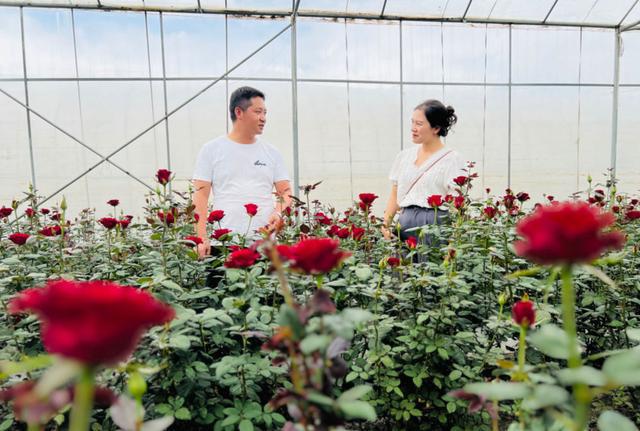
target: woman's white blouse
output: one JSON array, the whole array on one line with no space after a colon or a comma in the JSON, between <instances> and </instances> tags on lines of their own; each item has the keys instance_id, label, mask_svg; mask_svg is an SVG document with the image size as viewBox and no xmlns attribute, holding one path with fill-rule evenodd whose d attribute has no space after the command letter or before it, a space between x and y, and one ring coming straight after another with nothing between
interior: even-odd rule
<instances>
[{"instance_id":1,"label":"woman's white blouse","mask_svg":"<svg viewBox=\"0 0 640 431\"><path fill-rule=\"evenodd\" d=\"M468 174L464 171L465 163L457 152L446 147L441 149L432 155L419 166L415 165L420 146L416 145L402 151L396 156L388 178L397 186L397 199L399 207L406 207L412 205L427 207L427 198L432 195L442 195L453 194L456 185L452 180L459 176ZM410 190L411 186L420 175L422 176ZM433 164L438 158L440 160Z\"/></svg>"}]
</instances>

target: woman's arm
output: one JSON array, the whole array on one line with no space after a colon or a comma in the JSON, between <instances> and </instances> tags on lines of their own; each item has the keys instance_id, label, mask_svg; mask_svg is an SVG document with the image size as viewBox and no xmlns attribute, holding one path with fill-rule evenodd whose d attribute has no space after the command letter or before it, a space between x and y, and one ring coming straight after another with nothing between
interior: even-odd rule
<instances>
[{"instance_id":1,"label":"woman's arm","mask_svg":"<svg viewBox=\"0 0 640 431\"><path fill-rule=\"evenodd\" d=\"M383 234L386 239L390 239L391 235L389 228L393 219L399 208L397 200L397 184L394 184L391 189L391 190L384 213L383 218L383 226L382 230Z\"/></svg>"}]
</instances>

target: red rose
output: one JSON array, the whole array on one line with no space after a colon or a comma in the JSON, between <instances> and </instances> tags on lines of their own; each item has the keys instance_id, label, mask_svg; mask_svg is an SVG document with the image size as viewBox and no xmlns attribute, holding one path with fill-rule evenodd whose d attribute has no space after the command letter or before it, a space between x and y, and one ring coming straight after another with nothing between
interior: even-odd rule
<instances>
[{"instance_id":1,"label":"red rose","mask_svg":"<svg viewBox=\"0 0 640 431\"><path fill-rule=\"evenodd\" d=\"M446 196L445 194L444 200L446 203L450 203L453 202L454 198L452 195L448 194Z\"/></svg>"},{"instance_id":2,"label":"red rose","mask_svg":"<svg viewBox=\"0 0 640 431\"><path fill-rule=\"evenodd\" d=\"M639 200L636 198L633 199L632 200L631 198L630 205L634 207L638 204Z\"/></svg>"},{"instance_id":3,"label":"red rose","mask_svg":"<svg viewBox=\"0 0 640 431\"><path fill-rule=\"evenodd\" d=\"M351 235L354 240L361 240L365 232L365 229L354 226L352 226L351 229Z\"/></svg>"},{"instance_id":4,"label":"red rose","mask_svg":"<svg viewBox=\"0 0 640 431\"><path fill-rule=\"evenodd\" d=\"M435 208L440 207L443 203L442 196L440 195L432 195L427 198L427 203L430 207Z\"/></svg>"},{"instance_id":5,"label":"red rose","mask_svg":"<svg viewBox=\"0 0 640 431\"><path fill-rule=\"evenodd\" d=\"M172 173L170 170L164 169L159 169L156 174L156 178L158 182L162 185L166 185L170 180Z\"/></svg>"},{"instance_id":6,"label":"red rose","mask_svg":"<svg viewBox=\"0 0 640 431\"><path fill-rule=\"evenodd\" d=\"M232 232L230 229L226 229L222 228L223 229L217 229L213 231L212 237L217 240L221 240L222 237Z\"/></svg>"},{"instance_id":7,"label":"red rose","mask_svg":"<svg viewBox=\"0 0 640 431\"><path fill-rule=\"evenodd\" d=\"M520 192L516 194L516 199L521 202L524 202L530 199L530 197L528 193L524 192Z\"/></svg>"},{"instance_id":8,"label":"red rose","mask_svg":"<svg viewBox=\"0 0 640 431\"><path fill-rule=\"evenodd\" d=\"M370 208L373 203L378 197L378 196L372 193L363 193L359 194L359 196L360 201L359 206L363 211L370 209Z\"/></svg>"},{"instance_id":9,"label":"red rose","mask_svg":"<svg viewBox=\"0 0 640 431\"><path fill-rule=\"evenodd\" d=\"M400 265L400 259L396 257L388 257L387 260L387 264L392 267L396 267Z\"/></svg>"},{"instance_id":10,"label":"red rose","mask_svg":"<svg viewBox=\"0 0 640 431\"><path fill-rule=\"evenodd\" d=\"M554 200L554 196L550 195L547 195L546 197L549 202L553 202Z\"/></svg>"},{"instance_id":11,"label":"red rose","mask_svg":"<svg viewBox=\"0 0 640 431\"><path fill-rule=\"evenodd\" d=\"M327 238L310 238L302 240L295 244L289 247L284 246L277 248L280 253L291 261L291 267L295 270L308 274L321 274L326 273L338 267L341 262L348 257L351 253L339 249L340 241Z\"/></svg>"},{"instance_id":12,"label":"red rose","mask_svg":"<svg viewBox=\"0 0 640 431\"><path fill-rule=\"evenodd\" d=\"M503 203L506 209L511 209L514 205L516 198L515 196L511 194L506 194L508 195L503 196Z\"/></svg>"},{"instance_id":13,"label":"red rose","mask_svg":"<svg viewBox=\"0 0 640 431\"><path fill-rule=\"evenodd\" d=\"M332 237L337 235L337 234L340 229L338 225L333 225L328 229L327 230L327 235Z\"/></svg>"},{"instance_id":14,"label":"red rose","mask_svg":"<svg viewBox=\"0 0 640 431\"><path fill-rule=\"evenodd\" d=\"M34 217L36 213L34 209L32 208L27 208L25 211L25 215L30 218Z\"/></svg>"},{"instance_id":15,"label":"red rose","mask_svg":"<svg viewBox=\"0 0 640 431\"><path fill-rule=\"evenodd\" d=\"M225 267L230 268L245 268L249 267L255 263L255 262L260 256L255 250L248 248L244 248L232 252L228 257L224 264Z\"/></svg>"},{"instance_id":16,"label":"red rose","mask_svg":"<svg viewBox=\"0 0 640 431\"><path fill-rule=\"evenodd\" d=\"M617 205L615 205L611 207L611 211L616 214L620 212L620 207Z\"/></svg>"},{"instance_id":17,"label":"red rose","mask_svg":"<svg viewBox=\"0 0 640 431\"><path fill-rule=\"evenodd\" d=\"M466 176L459 176L455 178L454 177L453 181L456 185L460 186L460 187L465 185L470 181L468 177Z\"/></svg>"},{"instance_id":18,"label":"red rose","mask_svg":"<svg viewBox=\"0 0 640 431\"><path fill-rule=\"evenodd\" d=\"M256 215L258 210L258 206L256 204L250 203L249 204L245 204L244 206L248 215L252 217Z\"/></svg>"},{"instance_id":19,"label":"red rose","mask_svg":"<svg viewBox=\"0 0 640 431\"><path fill-rule=\"evenodd\" d=\"M208 223L212 223L221 221L224 218L225 214L223 210L214 210L209 213L209 214L207 219Z\"/></svg>"},{"instance_id":20,"label":"red rose","mask_svg":"<svg viewBox=\"0 0 640 431\"><path fill-rule=\"evenodd\" d=\"M4 207L0 208L0 218L6 218L10 216L13 212L13 209L2 206Z\"/></svg>"},{"instance_id":21,"label":"red rose","mask_svg":"<svg viewBox=\"0 0 640 431\"><path fill-rule=\"evenodd\" d=\"M349 237L350 233L350 229L345 227L340 229L336 232L336 236L341 239L345 239Z\"/></svg>"},{"instance_id":22,"label":"red rose","mask_svg":"<svg viewBox=\"0 0 640 431\"><path fill-rule=\"evenodd\" d=\"M418 241L417 243L417 238L413 236L410 236L405 242L408 248L410 249L414 249L417 247Z\"/></svg>"},{"instance_id":23,"label":"red rose","mask_svg":"<svg viewBox=\"0 0 640 431\"><path fill-rule=\"evenodd\" d=\"M175 221L174 212L173 210L166 213L166 214L162 211L158 211L157 215L161 222L162 222L168 225L172 225Z\"/></svg>"},{"instance_id":24,"label":"red rose","mask_svg":"<svg viewBox=\"0 0 640 431\"><path fill-rule=\"evenodd\" d=\"M8 239L12 242L17 245L24 245L30 236L29 234L21 233L14 233L10 235L9 235Z\"/></svg>"},{"instance_id":25,"label":"red rose","mask_svg":"<svg viewBox=\"0 0 640 431\"><path fill-rule=\"evenodd\" d=\"M317 223L323 225L329 225L332 223L331 219L321 212L317 212L314 217Z\"/></svg>"},{"instance_id":26,"label":"red rose","mask_svg":"<svg viewBox=\"0 0 640 431\"><path fill-rule=\"evenodd\" d=\"M107 200L107 204L114 207L118 206L120 202L118 199L112 199L108 201Z\"/></svg>"},{"instance_id":27,"label":"red rose","mask_svg":"<svg viewBox=\"0 0 640 431\"><path fill-rule=\"evenodd\" d=\"M54 226L46 226L38 232L44 236L50 237L58 235L62 234L61 233L61 228L58 224Z\"/></svg>"},{"instance_id":28,"label":"red rose","mask_svg":"<svg viewBox=\"0 0 640 431\"><path fill-rule=\"evenodd\" d=\"M540 264L568 264L582 262L589 262L598 257L606 250L621 248L624 242L624 235L619 232L603 232L605 228L614 222L614 215L609 212L605 213L583 202L565 202L557 204L539 207L530 215L521 220L517 226L517 233L524 239L514 244L517 254Z\"/></svg>"},{"instance_id":29,"label":"red rose","mask_svg":"<svg viewBox=\"0 0 640 431\"><path fill-rule=\"evenodd\" d=\"M640 210L630 210L625 213L626 218L630 220L635 220L640 219Z\"/></svg>"},{"instance_id":30,"label":"red rose","mask_svg":"<svg viewBox=\"0 0 640 431\"><path fill-rule=\"evenodd\" d=\"M61 214L57 212L53 212L55 213L51 214L50 219L54 221L60 221L61 217Z\"/></svg>"},{"instance_id":31,"label":"red rose","mask_svg":"<svg viewBox=\"0 0 640 431\"><path fill-rule=\"evenodd\" d=\"M118 224L120 225L122 229L126 229L129 225L131 223L131 219L127 218L122 219L118 220Z\"/></svg>"},{"instance_id":32,"label":"red rose","mask_svg":"<svg viewBox=\"0 0 640 431\"><path fill-rule=\"evenodd\" d=\"M112 229L118 225L118 220L114 218L110 217L104 217L100 219L97 221L107 229Z\"/></svg>"},{"instance_id":33,"label":"red rose","mask_svg":"<svg viewBox=\"0 0 640 431\"><path fill-rule=\"evenodd\" d=\"M186 236L184 239L188 241L190 241L198 245L203 243L203 241L200 237L196 236Z\"/></svg>"},{"instance_id":34,"label":"red rose","mask_svg":"<svg viewBox=\"0 0 640 431\"><path fill-rule=\"evenodd\" d=\"M40 210L41 214L46 215L50 213L50 210L46 208L43 208Z\"/></svg>"},{"instance_id":35,"label":"red rose","mask_svg":"<svg viewBox=\"0 0 640 431\"><path fill-rule=\"evenodd\" d=\"M529 301L526 295L521 300L515 303L512 309L512 317L516 324L523 326L529 327L534 325L535 321L535 311L533 302Z\"/></svg>"},{"instance_id":36,"label":"red rose","mask_svg":"<svg viewBox=\"0 0 640 431\"><path fill-rule=\"evenodd\" d=\"M483 214L489 219L493 219L495 216L497 212L497 208L490 206L488 206L483 209Z\"/></svg>"},{"instance_id":37,"label":"red rose","mask_svg":"<svg viewBox=\"0 0 640 431\"><path fill-rule=\"evenodd\" d=\"M60 280L48 282L45 286L24 290L9 303L9 313L17 313L29 311L37 314L41 322L41 338L47 352L57 354L89 364L113 364L127 359L135 349L138 342L147 328L169 322L174 318L175 314L172 308L158 301L148 293L140 289L104 281L79 281Z\"/></svg>"},{"instance_id":38,"label":"red rose","mask_svg":"<svg viewBox=\"0 0 640 431\"><path fill-rule=\"evenodd\" d=\"M465 197L463 196L456 196L454 199L454 206L456 209L460 209L464 207L465 201Z\"/></svg>"}]
</instances>

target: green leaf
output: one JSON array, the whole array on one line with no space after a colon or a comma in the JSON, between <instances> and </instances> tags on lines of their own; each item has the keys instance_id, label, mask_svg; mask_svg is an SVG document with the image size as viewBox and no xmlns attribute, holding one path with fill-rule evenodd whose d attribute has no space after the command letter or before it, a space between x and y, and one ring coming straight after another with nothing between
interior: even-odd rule
<instances>
[{"instance_id":1,"label":"green leaf","mask_svg":"<svg viewBox=\"0 0 640 431\"><path fill-rule=\"evenodd\" d=\"M0 424L0 431L5 431L10 429L13 425L14 420L10 418L5 420Z\"/></svg>"},{"instance_id":2,"label":"green leaf","mask_svg":"<svg viewBox=\"0 0 640 431\"><path fill-rule=\"evenodd\" d=\"M640 342L640 328L626 328L626 333L629 339L638 342Z\"/></svg>"},{"instance_id":3,"label":"green leaf","mask_svg":"<svg viewBox=\"0 0 640 431\"><path fill-rule=\"evenodd\" d=\"M610 357L604 362L602 370L609 380L616 384L627 386L633 386L640 385L640 351L636 350L629 350Z\"/></svg>"},{"instance_id":4,"label":"green leaf","mask_svg":"<svg viewBox=\"0 0 640 431\"><path fill-rule=\"evenodd\" d=\"M449 375L449 379L452 381L459 379L462 375L462 372L459 370L453 370Z\"/></svg>"},{"instance_id":5,"label":"green leaf","mask_svg":"<svg viewBox=\"0 0 640 431\"><path fill-rule=\"evenodd\" d=\"M237 423L240 421L240 417L236 415L226 417L221 423L221 426L226 427Z\"/></svg>"},{"instance_id":6,"label":"green leaf","mask_svg":"<svg viewBox=\"0 0 640 431\"><path fill-rule=\"evenodd\" d=\"M371 391L373 389L367 385L360 385L352 388L346 391L338 398L337 402L346 401L359 400Z\"/></svg>"},{"instance_id":7,"label":"green leaf","mask_svg":"<svg viewBox=\"0 0 640 431\"><path fill-rule=\"evenodd\" d=\"M347 308L343 310L342 315L344 318L350 321L355 324L365 322L370 320L373 318L373 314L366 310L354 308Z\"/></svg>"},{"instance_id":8,"label":"green leaf","mask_svg":"<svg viewBox=\"0 0 640 431\"><path fill-rule=\"evenodd\" d=\"M456 412L457 407L455 402L449 402L446 407L449 414Z\"/></svg>"},{"instance_id":9,"label":"green leaf","mask_svg":"<svg viewBox=\"0 0 640 431\"><path fill-rule=\"evenodd\" d=\"M334 403L333 399L330 398L320 393L315 391L312 391L307 394L307 399L313 403L328 406L332 406Z\"/></svg>"},{"instance_id":10,"label":"green leaf","mask_svg":"<svg viewBox=\"0 0 640 431\"><path fill-rule=\"evenodd\" d=\"M609 410L602 413L599 418L597 422L598 429L601 431L638 431L638 429L634 423L630 420L618 412Z\"/></svg>"},{"instance_id":11,"label":"green leaf","mask_svg":"<svg viewBox=\"0 0 640 431\"><path fill-rule=\"evenodd\" d=\"M175 411L174 415L176 419L183 420L190 420L191 418L191 414L189 410L185 407L182 407Z\"/></svg>"},{"instance_id":12,"label":"green leaf","mask_svg":"<svg viewBox=\"0 0 640 431\"><path fill-rule=\"evenodd\" d=\"M558 377L561 383L565 385L572 385L577 383L581 383L593 386L604 386L607 382L606 376L601 371L589 366L582 366L574 369L563 369L558 372Z\"/></svg>"},{"instance_id":13,"label":"green leaf","mask_svg":"<svg viewBox=\"0 0 640 431\"><path fill-rule=\"evenodd\" d=\"M565 332L560 328L554 325L544 325L534 332L529 337L529 343L546 355L556 359L568 359L569 353L569 341Z\"/></svg>"},{"instance_id":14,"label":"green leaf","mask_svg":"<svg viewBox=\"0 0 640 431\"><path fill-rule=\"evenodd\" d=\"M183 288L172 280L171 280L166 279L161 282L161 285L170 289L176 290L182 292L183 290Z\"/></svg>"},{"instance_id":15,"label":"green leaf","mask_svg":"<svg viewBox=\"0 0 640 431\"><path fill-rule=\"evenodd\" d=\"M251 421L247 419L243 419L239 424L239 431L253 431L254 429L254 427Z\"/></svg>"},{"instance_id":16,"label":"green leaf","mask_svg":"<svg viewBox=\"0 0 640 431\"><path fill-rule=\"evenodd\" d=\"M340 410L350 419L362 419L370 421L374 421L377 417L376 413L373 407L368 403L364 401L356 401L343 401L338 403Z\"/></svg>"},{"instance_id":17,"label":"green leaf","mask_svg":"<svg viewBox=\"0 0 640 431\"><path fill-rule=\"evenodd\" d=\"M525 398L530 393L530 389L525 383L511 382L495 382L491 383L472 383L465 386L464 390L471 393L484 396L488 399L497 401L518 399Z\"/></svg>"},{"instance_id":18,"label":"green leaf","mask_svg":"<svg viewBox=\"0 0 640 431\"><path fill-rule=\"evenodd\" d=\"M355 270L355 274L358 278L358 279L362 281L366 281L370 279L371 278L373 274L370 268L365 266L366 267L357 267Z\"/></svg>"},{"instance_id":19,"label":"green leaf","mask_svg":"<svg viewBox=\"0 0 640 431\"><path fill-rule=\"evenodd\" d=\"M191 344L190 340L187 336L183 335L174 335L170 337L169 341L169 345L177 349L183 350L187 350L189 349Z\"/></svg>"},{"instance_id":20,"label":"green leaf","mask_svg":"<svg viewBox=\"0 0 640 431\"><path fill-rule=\"evenodd\" d=\"M292 308L285 304L283 304L280 309L279 318L279 324L282 326L286 326L290 327L294 336L294 341L300 340L304 335L305 331L296 312Z\"/></svg>"},{"instance_id":21,"label":"green leaf","mask_svg":"<svg viewBox=\"0 0 640 431\"><path fill-rule=\"evenodd\" d=\"M300 344L300 348L304 354L309 354L315 351L324 351L331 342L332 340L330 336L326 335L321 335L313 334L306 337L302 340Z\"/></svg>"},{"instance_id":22,"label":"green leaf","mask_svg":"<svg viewBox=\"0 0 640 431\"><path fill-rule=\"evenodd\" d=\"M551 406L559 405L565 402L569 399L569 393L563 388L554 385L544 384L539 384L534 387L534 390L532 395L524 400L522 404L523 408L533 410Z\"/></svg>"}]
</instances>

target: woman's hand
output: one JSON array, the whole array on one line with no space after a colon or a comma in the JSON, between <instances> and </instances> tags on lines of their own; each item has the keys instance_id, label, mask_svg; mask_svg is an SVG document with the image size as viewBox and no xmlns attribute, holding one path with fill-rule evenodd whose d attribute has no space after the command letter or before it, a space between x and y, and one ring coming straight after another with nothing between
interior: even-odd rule
<instances>
[{"instance_id":1,"label":"woman's hand","mask_svg":"<svg viewBox=\"0 0 640 431\"><path fill-rule=\"evenodd\" d=\"M391 232L388 227L384 226L382 226L381 230L384 238L387 240L391 240L392 239L392 235Z\"/></svg>"}]
</instances>

